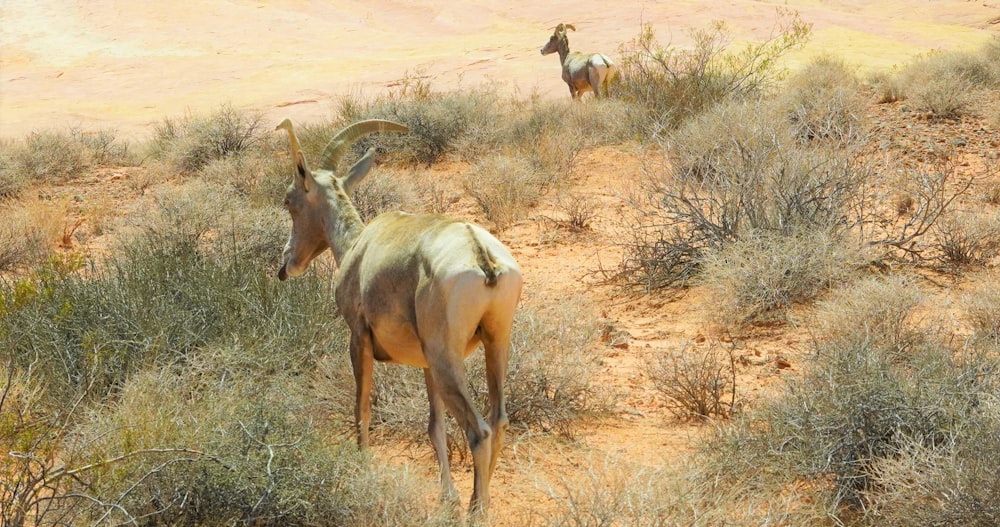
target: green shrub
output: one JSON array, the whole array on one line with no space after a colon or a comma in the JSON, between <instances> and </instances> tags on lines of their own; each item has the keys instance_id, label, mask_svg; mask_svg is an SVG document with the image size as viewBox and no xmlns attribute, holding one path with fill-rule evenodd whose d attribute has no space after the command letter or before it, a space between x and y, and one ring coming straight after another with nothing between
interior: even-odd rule
<instances>
[{"instance_id":1,"label":"green shrub","mask_svg":"<svg viewBox=\"0 0 1000 527\"><path fill-rule=\"evenodd\" d=\"M189 231L181 229L143 235L121 245L109 260L88 268L86 278L70 269L51 267L27 277L0 283L4 317L0 338L0 354L12 358L20 368L32 364L48 385L48 395L62 402L71 401L84 394L89 398L100 397L122 385L130 376L153 363L183 359L209 343L234 339L258 340L280 349L296 349L292 364L307 364L325 350L326 343L342 331L329 300L329 284L315 277L279 285L257 261L239 256L255 244L239 229L217 241L224 250L214 253L183 234Z\"/></svg>"}]
</instances>

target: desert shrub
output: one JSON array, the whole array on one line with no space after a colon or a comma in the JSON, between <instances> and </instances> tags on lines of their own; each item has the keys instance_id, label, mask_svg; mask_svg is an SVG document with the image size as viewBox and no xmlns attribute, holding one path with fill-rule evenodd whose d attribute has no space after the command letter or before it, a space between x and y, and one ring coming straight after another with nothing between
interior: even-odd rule
<instances>
[{"instance_id":1,"label":"desert shrub","mask_svg":"<svg viewBox=\"0 0 1000 527\"><path fill-rule=\"evenodd\" d=\"M80 433L82 454L105 459L122 452L133 454L84 480L80 492L93 498L87 507L90 518L126 522L141 518L148 525L425 525L432 515L421 487L401 471L377 466L352 444L331 442L316 424L315 401L297 368L287 369L287 361L293 354L249 341L236 344L204 347L188 361L147 370L126 383L117 402L97 410Z\"/></svg>"},{"instance_id":2,"label":"desert shrub","mask_svg":"<svg viewBox=\"0 0 1000 527\"><path fill-rule=\"evenodd\" d=\"M843 62L827 56L814 60L790 78L777 103L779 111L785 114L792 127L792 134L801 141L827 140L843 144L852 144L864 139L867 126L865 122L866 100L862 93L860 83Z\"/></svg>"},{"instance_id":3,"label":"desert shrub","mask_svg":"<svg viewBox=\"0 0 1000 527\"><path fill-rule=\"evenodd\" d=\"M935 223L935 246L941 253L941 259L944 264L952 266L984 265L992 259L1000 248L1000 214L967 212L949 215Z\"/></svg>"},{"instance_id":4,"label":"desert shrub","mask_svg":"<svg viewBox=\"0 0 1000 527\"><path fill-rule=\"evenodd\" d=\"M91 130L77 129L71 129L70 134L85 147L90 163L105 166L130 166L135 164L136 160L128 142L118 138L117 131L112 129Z\"/></svg>"},{"instance_id":5,"label":"desert shrub","mask_svg":"<svg viewBox=\"0 0 1000 527\"><path fill-rule=\"evenodd\" d=\"M801 45L808 38L809 28L796 14L789 14L780 23L777 33L760 44L750 44L738 51L727 50L731 38L725 25L721 22L706 30L692 31L693 45L690 49L659 44L651 26L645 25L639 35L619 49L620 63L618 79L612 91L614 95L639 109L631 120L645 135L663 128L670 128L728 98L756 95L768 90L781 76L781 71L776 67L777 59L789 51Z\"/></svg>"},{"instance_id":6,"label":"desert shrub","mask_svg":"<svg viewBox=\"0 0 1000 527\"><path fill-rule=\"evenodd\" d=\"M417 190L409 175L391 171L374 171L360 183L351 195L351 200L365 223L382 213L390 211L401 210L409 212L421 212L423 208L418 197Z\"/></svg>"},{"instance_id":7,"label":"desert shrub","mask_svg":"<svg viewBox=\"0 0 1000 527\"><path fill-rule=\"evenodd\" d=\"M625 249L620 274L627 282L648 287L680 286L698 274L706 256L740 240L755 236L789 236L820 231L837 240L861 220L851 211L872 174L850 150L801 147L781 120L772 118L755 103L723 103L684 124L663 144L670 157L658 163L655 159L643 167L643 178L628 198L629 213L623 238Z\"/></svg>"},{"instance_id":8,"label":"desert shrub","mask_svg":"<svg viewBox=\"0 0 1000 527\"><path fill-rule=\"evenodd\" d=\"M914 280L902 277L870 278L857 281L849 287L838 290L819 304L820 314L816 319L817 339L821 346L839 349L847 349L869 347L876 348L892 355L904 355L925 344L926 336L914 317L914 313L924 297Z\"/></svg>"},{"instance_id":9,"label":"desert shrub","mask_svg":"<svg viewBox=\"0 0 1000 527\"><path fill-rule=\"evenodd\" d=\"M7 195L15 196L27 185L35 182L68 180L80 176L91 163L84 145L70 132L52 130L33 131L21 141L7 143L2 178L8 188Z\"/></svg>"},{"instance_id":10,"label":"desert shrub","mask_svg":"<svg viewBox=\"0 0 1000 527\"><path fill-rule=\"evenodd\" d=\"M992 274L980 274L973 279L971 289L963 298L965 318L970 324L972 331L972 340L975 345L984 345L987 349L1000 350L1000 280Z\"/></svg>"},{"instance_id":11,"label":"desert shrub","mask_svg":"<svg viewBox=\"0 0 1000 527\"><path fill-rule=\"evenodd\" d=\"M935 117L954 118L966 112L975 100L975 93L977 89L996 87L1000 82L993 60L997 54L992 51L996 44L986 46L981 53L957 51L934 53L920 57L903 68L900 73L907 98L918 110L929 112Z\"/></svg>"},{"instance_id":12,"label":"desert shrub","mask_svg":"<svg viewBox=\"0 0 1000 527\"><path fill-rule=\"evenodd\" d=\"M180 118L167 118L154 127L154 136L149 146L153 158L166 160L178 169L186 173L195 174L214 160L246 153L261 143L266 130L262 125L263 115L245 111L226 105L208 115L202 116L190 115Z\"/></svg>"},{"instance_id":13,"label":"desert shrub","mask_svg":"<svg viewBox=\"0 0 1000 527\"><path fill-rule=\"evenodd\" d=\"M912 439L904 443L897 456L880 459L873 471L877 491L870 493L869 509L866 515L872 524L901 527L960 525L981 526L995 525L1000 517L1000 481L996 476L1000 468L1000 415L997 411L997 400L987 401L989 408L980 414L975 423L969 423L949 440L939 445L931 445Z\"/></svg>"},{"instance_id":14,"label":"desert shrub","mask_svg":"<svg viewBox=\"0 0 1000 527\"><path fill-rule=\"evenodd\" d=\"M232 187L215 185L196 180L174 188L162 191L154 196L156 206L151 210L142 211L143 221L134 223L140 224L139 234L153 244L194 248L209 256L216 258L240 259L248 264L269 265L279 260L289 230L289 221L285 212L274 206L251 206Z\"/></svg>"},{"instance_id":15,"label":"desert shrub","mask_svg":"<svg viewBox=\"0 0 1000 527\"><path fill-rule=\"evenodd\" d=\"M516 223L530 207L534 206L546 190L546 179L532 165L523 158L500 155L485 157L471 169L469 174L463 181L464 190L472 196L480 210L497 231L501 231Z\"/></svg>"},{"instance_id":16,"label":"desert shrub","mask_svg":"<svg viewBox=\"0 0 1000 527\"><path fill-rule=\"evenodd\" d=\"M213 185L233 188L239 196L256 206L280 204L291 179L293 169L288 158L276 155L274 150L261 148L244 154L218 158L207 163L199 172L200 178Z\"/></svg>"},{"instance_id":17,"label":"desert shrub","mask_svg":"<svg viewBox=\"0 0 1000 527\"><path fill-rule=\"evenodd\" d=\"M59 206L53 203L36 200L25 200L0 206L0 270L11 270L28 267L41 262L48 258L62 233L60 229L63 224L63 212Z\"/></svg>"},{"instance_id":18,"label":"desert shrub","mask_svg":"<svg viewBox=\"0 0 1000 527\"><path fill-rule=\"evenodd\" d=\"M405 134L378 134L359 139L355 150L362 152L373 146L385 153L386 158L404 163L429 165L442 159L454 150L461 137L476 123L485 123L497 115L496 91L489 88L446 92L435 92L427 86L409 93L403 90L368 102L349 99L342 101L338 119L325 126L328 130L320 134L327 142L332 135L329 130L337 130L357 120L375 118L391 120L406 125L410 131ZM303 140L304 148L309 143Z\"/></svg>"},{"instance_id":19,"label":"desert shrub","mask_svg":"<svg viewBox=\"0 0 1000 527\"><path fill-rule=\"evenodd\" d=\"M239 257L245 241L243 231L235 228L231 236L222 237L218 243L229 247L217 254L182 235L140 235L122 244L107 261L87 269L86 278L64 267L49 266L31 276L0 283L3 316L0 349L21 368L33 364L48 386L47 395L64 402L84 394L90 399L118 389L127 378L151 363L183 359L209 343L237 338L269 344L278 349L297 349L297 361L311 362L340 331L329 300L329 285L314 277L279 286L269 271L251 259Z\"/></svg>"},{"instance_id":20,"label":"desert shrub","mask_svg":"<svg viewBox=\"0 0 1000 527\"><path fill-rule=\"evenodd\" d=\"M862 254L856 243L852 243L820 231L802 233L750 235L706 255L703 260L699 281L707 286L714 307L713 316L715 320L724 324L743 324L780 319L794 305L811 301L819 297L831 287L849 280L862 261Z\"/></svg>"},{"instance_id":21,"label":"desert shrub","mask_svg":"<svg viewBox=\"0 0 1000 527\"><path fill-rule=\"evenodd\" d=\"M882 461L895 459L914 443L935 448L944 446L990 411L982 402L993 399L1000 370L983 362L945 346L946 338L935 338L933 333L914 324L912 294L906 281L864 282L843 292L843 301L832 301L821 309L814 361L800 379L792 380L781 396L765 404L750 416L737 418L737 423L706 446L722 473L736 478L740 485L773 489L806 482L829 500L829 513L835 518L858 513L879 489L874 470ZM902 319L904 328L896 326Z\"/></svg>"},{"instance_id":22,"label":"desert shrub","mask_svg":"<svg viewBox=\"0 0 1000 527\"><path fill-rule=\"evenodd\" d=\"M512 338L512 349L507 380L507 408L512 430L550 431L571 437L575 425L581 418L600 415L608 411L612 403L608 388L595 383L594 378L600 364L601 354L594 351L591 345L596 335L597 327L589 312L578 303L567 302L563 305L544 310L521 307L516 314ZM376 364L374 373L372 433L401 436L425 442L428 408L424 377L420 369L395 365ZM347 343L330 348L337 351L320 361L315 378L316 391L320 394L342 433L353 435L354 382L347 352ZM484 360L478 350L466 362L470 390L481 412L485 412L488 404ZM449 444L464 452L465 435L449 417Z\"/></svg>"},{"instance_id":23,"label":"desert shrub","mask_svg":"<svg viewBox=\"0 0 1000 527\"><path fill-rule=\"evenodd\" d=\"M899 74L895 71L878 70L870 74L868 78L868 84L874 89L875 95L875 102L882 104L895 102L906 98L904 86Z\"/></svg>"},{"instance_id":24,"label":"desert shrub","mask_svg":"<svg viewBox=\"0 0 1000 527\"><path fill-rule=\"evenodd\" d=\"M657 391L666 398L666 407L676 417L681 419L696 418L706 419L713 418L727 418L731 414L735 401L735 358L731 350L724 350L721 346L713 344L705 350L687 347L676 352L667 352L650 358L649 374Z\"/></svg>"}]
</instances>

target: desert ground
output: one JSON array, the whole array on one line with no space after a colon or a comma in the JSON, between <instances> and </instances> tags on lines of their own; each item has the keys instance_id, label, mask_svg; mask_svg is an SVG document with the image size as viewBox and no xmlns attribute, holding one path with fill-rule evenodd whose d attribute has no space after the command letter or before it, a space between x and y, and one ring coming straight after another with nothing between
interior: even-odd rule
<instances>
[{"instance_id":1,"label":"desert ground","mask_svg":"<svg viewBox=\"0 0 1000 527\"><path fill-rule=\"evenodd\" d=\"M328 118L342 95L374 96L391 90L408 78L424 79L437 89L449 90L495 82L510 90L571 103L554 57L538 54L557 22L573 23L578 30L570 34L571 49L601 51L614 58L619 45L633 38L646 23L677 47L690 44L690 30L724 20L737 40L762 40L774 31L775 9L795 9L814 31L807 45L787 59L790 69L816 55L831 53L864 70L886 69L932 50L971 49L1000 34L1000 2L986 1L829 0L773 1L552 1L548 2L464 0L454 2L315 0L164 2L5 0L0 5L0 138L18 138L34 130L66 127L113 128L128 139L143 140L163 117L206 113L224 104L261 111L274 123L287 116L303 122ZM622 459L651 469L683 458L710 425L673 419L642 370L648 355L702 341L711 330L711 312L694 289L683 296L627 295L601 279L600 270L615 265L622 255L613 238L621 185L639 178L641 152L624 145L585 152L574 166L573 188L599 204L591 233L548 243L545 205L501 235L526 271L524 302L537 304L575 297L587 298L612 333L600 381L622 389L611 418L583 425L570 441L516 439L505 451L492 486L496 525L517 525L524 512L543 508L563 479L583 478L593 460ZM750 402L799 369L809 336L805 328L787 327L778 332L767 329L745 336L744 350L755 359L740 374L741 398ZM389 463L409 466L433 488L437 470L428 443L376 445L376 454ZM101 173L51 192L89 196L127 194L127 178ZM471 490L471 470L456 468L457 485L464 496Z\"/></svg>"},{"instance_id":2,"label":"desert ground","mask_svg":"<svg viewBox=\"0 0 1000 527\"><path fill-rule=\"evenodd\" d=\"M996 32L1000 5L992 1L866 2L861 0L784 2L735 0L720 2L679 1L669 2L628 1L609 3L580 1L526 2L463 1L446 3L424 0L408 2L318 1L224 1L165 3L34 1L6 0L0 7L0 137L17 136L38 128L58 126L112 127L129 136L148 134L149 125L167 116L205 112L223 103L264 110L277 121L287 115L300 120L327 117L336 98L353 92L371 96L391 88L406 77L426 77L437 87L458 88L496 81L528 93L558 98L566 94L556 57L538 54L556 23L573 23L578 30L570 35L571 50L599 50L614 57L618 46L636 36L643 24L651 24L663 40L682 47L690 42L689 31L723 20L736 39L763 39L773 32L776 8L796 9L814 29L809 44L792 61L829 51L865 68L888 68L927 50L972 48Z\"/></svg>"}]
</instances>

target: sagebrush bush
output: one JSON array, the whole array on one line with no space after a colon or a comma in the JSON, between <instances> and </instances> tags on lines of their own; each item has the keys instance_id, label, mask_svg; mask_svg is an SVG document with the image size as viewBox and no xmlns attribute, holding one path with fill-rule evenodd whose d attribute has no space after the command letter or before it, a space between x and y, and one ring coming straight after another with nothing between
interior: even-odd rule
<instances>
[{"instance_id":1,"label":"sagebrush bush","mask_svg":"<svg viewBox=\"0 0 1000 527\"><path fill-rule=\"evenodd\" d=\"M469 175L463 181L463 188L474 200L486 219L492 223L495 230L501 231L511 226L521 219L529 208L535 205L547 189L547 180L539 171L523 158L504 155L492 155L484 158L471 168Z\"/></svg>"},{"instance_id":2,"label":"sagebrush bush","mask_svg":"<svg viewBox=\"0 0 1000 527\"><path fill-rule=\"evenodd\" d=\"M783 320L785 315L793 306L817 299L831 287L851 280L863 260L861 249L854 242L820 231L786 234L777 233L750 235L720 249L706 254L703 260L699 281L707 286L711 299L713 321L728 325Z\"/></svg>"},{"instance_id":3,"label":"sagebrush bush","mask_svg":"<svg viewBox=\"0 0 1000 527\"><path fill-rule=\"evenodd\" d=\"M611 93L638 109L630 112L630 119L644 136L655 136L658 129L671 128L727 99L758 95L769 90L783 73L775 66L781 56L805 42L810 28L794 13L781 21L776 34L759 44L751 44L737 51L727 49L731 39L727 28L720 22L709 29L692 31L693 47L687 48L659 44L652 26L645 25L638 36L619 48L620 62L618 78Z\"/></svg>"},{"instance_id":4,"label":"sagebrush bush","mask_svg":"<svg viewBox=\"0 0 1000 527\"><path fill-rule=\"evenodd\" d=\"M840 518L860 512L880 490L875 470L883 461L897 459L913 442L936 449L973 428L991 409L982 403L993 399L1000 377L995 356L991 363L947 347L947 329L938 334L915 324L912 284L899 280L864 282L842 293L844 301L832 301L822 308L814 359L802 377L791 381L780 397L766 403L706 446L722 472L746 485L774 489L805 481L829 502L829 514Z\"/></svg>"},{"instance_id":5,"label":"sagebrush bush","mask_svg":"<svg viewBox=\"0 0 1000 527\"><path fill-rule=\"evenodd\" d=\"M1000 246L1000 213L987 213L971 212L956 212L943 218L935 224L935 247L940 251L942 263L951 266L985 265L995 257Z\"/></svg>"},{"instance_id":6,"label":"sagebrush bush","mask_svg":"<svg viewBox=\"0 0 1000 527\"><path fill-rule=\"evenodd\" d=\"M194 175L214 160L244 154L261 144L267 129L263 122L262 114L238 109L229 105L224 105L209 115L190 115L179 118L167 118L154 127L154 135L149 147L154 158L166 160L179 170Z\"/></svg>"},{"instance_id":7,"label":"sagebrush bush","mask_svg":"<svg viewBox=\"0 0 1000 527\"><path fill-rule=\"evenodd\" d=\"M316 403L297 368L287 369L288 362L296 362L294 350L279 349L247 340L232 344L201 347L198 354L181 363L150 368L124 384L117 402L96 410L81 431L80 455L105 460L125 452L133 455L102 468L100 473L81 481L80 494L92 497L91 503L81 503L90 518L108 517L125 522L141 516L146 525L350 525L430 525L433 513L427 503L423 488L401 470L378 467L351 442L330 441L317 421Z\"/></svg>"},{"instance_id":8,"label":"sagebrush bush","mask_svg":"<svg viewBox=\"0 0 1000 527\"><path fill-rule=\"evenodd\" d=\"M740 240L756 236L787 236L814 233L840 238L861 220L852 208L861 198L872 173L852 151L825 147L805 148L794 138L785 123L753 102L723 103L690 120L671 134L663 146L670 156L661 160L652 159L644 168L639 187L628 196L628 204L633 211L625 227L625 256L619 273L631 283L657 286L680 285L697 275L706 256Z\"/></svg>"},{"instance_id":9,"label":"sagebrush bush","mask_svg":"<svg viewBox=\"0 0 1000 527\"><path fill-rule=\"evenodd\" d=\"M867 125L865 121L866 101L859 82L852 71L840 60L828 56L824 56L812 61L790 78L778 98L778 111L784 113L791 125L793 135L801 141L820 140L849 145L863 141L867 132Z\"/></svg>"}]
</instances>

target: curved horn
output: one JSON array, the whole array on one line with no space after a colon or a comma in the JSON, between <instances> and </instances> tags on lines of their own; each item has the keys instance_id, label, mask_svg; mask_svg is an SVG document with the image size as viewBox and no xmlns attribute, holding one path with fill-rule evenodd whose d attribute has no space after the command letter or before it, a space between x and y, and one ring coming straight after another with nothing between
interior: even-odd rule
<instances>
[{"instance_id":1,"label":"curved horn","mask_svg":"<svg viewBox=\"0 0 1000 527\"><path fill-rule=\"evenodd\" d=\"M291 153L294 161L301 152L301 147L293 129L293 124L289 118L285 118L280 124L276 126L275 130L283 129L287 131L289 135Z\"/></svg>"},{"instance_id":2,"label":"curved horn","mask_svg":"<svg viewBox=\"0 0 1000 527\"><path fill-rule=\"evenodd\" d=\"M335 171L347 148L358 139L365 135L378 132L408 132L408 128L401 124L386 120L372 119L354 123L340 131L326 146L323 151L319 168Z\"/></svg>"},{"instance_id":3,"label":"curved horn","mask_svg":"<svg viewBox=\"0 0 1000 527\"><path fill-rule=\"evenodd\" d=\"M576 31L576 29L574 25L570 24L565 24L565 27L571 30Z\"/></svg>"}]
</instances>

